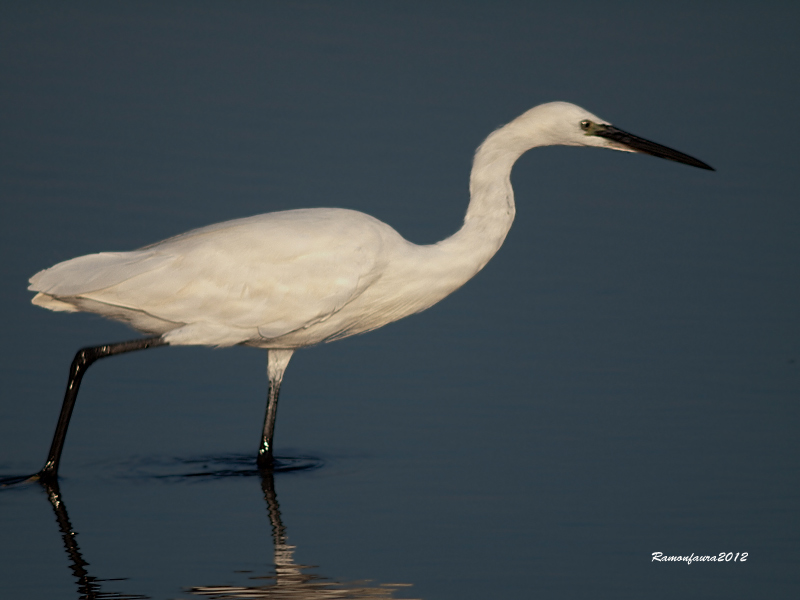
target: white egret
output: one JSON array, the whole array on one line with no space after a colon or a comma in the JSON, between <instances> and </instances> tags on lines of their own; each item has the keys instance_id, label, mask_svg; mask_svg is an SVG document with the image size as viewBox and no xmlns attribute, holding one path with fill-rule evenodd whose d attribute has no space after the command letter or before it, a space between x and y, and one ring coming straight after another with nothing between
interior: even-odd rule
<instances>
[{"instance_id":1,"label":"white egret","mask_svg":"<svg viewBox=\"0 0 800 600\"><path fill-rule=\"evenodd\" d=\"M93 361L106 356L163 345L251 346L268 350L268 404L258 457L259 467L269 467L272 461L274 427L279 390L287 364L296 349L369 331L426 309L455 291L481 270L501 246L514 219L515 207L510 175L515 161L530 148L552 145L586 146L645 153L713 171L710 166L689 156L628 134L574 104L557 102L539 105L492 133L476 151L470 179L470 200L462 228L449 238L432 245L416 245L405 240L393 228L364 213L334 208L291 210L229 221L198 229L134 251L93 254L72 259L35 274L30 281L34 304L56 311L96 313L123 322L154 337L80 350L74 359L59 422L45 467L34 477L55 480L68 424L83 373Z\"/></svg>"}]
</instances>

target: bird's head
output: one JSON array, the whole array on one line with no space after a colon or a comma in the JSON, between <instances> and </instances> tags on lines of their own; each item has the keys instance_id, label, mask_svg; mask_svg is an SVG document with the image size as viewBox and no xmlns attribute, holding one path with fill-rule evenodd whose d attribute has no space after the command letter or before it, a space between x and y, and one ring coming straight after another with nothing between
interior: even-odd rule
<instances>
[{"instance_id":1,"label":"bird's head","mask_svg":"<svg viewBox=\"0 0 800 600\"><path fill-rule=\"evenodd\" d=\"M561 145L597 147L629 152L644 153L709 170L715 170L704 162L672 149L628 133L615 127L606 121L578 106L565 102L552 102L534 107L513 121L521 135L528 135L537 141L536 145Z\"/></svg>"}]
</instances>

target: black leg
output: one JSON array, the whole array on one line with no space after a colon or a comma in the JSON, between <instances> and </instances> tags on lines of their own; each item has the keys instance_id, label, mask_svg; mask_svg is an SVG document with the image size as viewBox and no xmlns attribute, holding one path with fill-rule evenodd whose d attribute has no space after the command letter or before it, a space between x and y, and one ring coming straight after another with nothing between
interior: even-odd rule
<instances>
[{"instance_id":1,"label":"black leg","mask_svg":"<svg viewBox=\"0 0 800 600\"><path fill-rule=\"evenodd\" d=\"M274 429L276 420L280 382L272 381L269 382L268 398L263 431L257 459L257 464L260 469L271 469L273 462L273 445Z\"/></svg>"},{"instance_id":2,"label":"black leg","mask_svg":"<svg viewBox=\"0 0 800 600\"><path fill-rule=\"evenodd\" d=\"M70 420L77 397L82 377L90 365L100 358L168 344L160 336L81 349L75 355L70 370L69 378L60 415L47 460L43 468L35 477L44 481L55 481L66 435Z\"/></svg>"},{"instance_id":3,"label":"black leg","mask_svg":"<svg viewBox=\"0 0 800 600\"><path fill-rule=\"evenodd\" d=\"M268 353L268 365L267 370L269 385L267 405L261 441L257 457L257 464L260 470L270 470L273 466L273 441L277 410L279 393L284 373L294 350L290 349L270 349Z\"/></svg>"}]
</instances>

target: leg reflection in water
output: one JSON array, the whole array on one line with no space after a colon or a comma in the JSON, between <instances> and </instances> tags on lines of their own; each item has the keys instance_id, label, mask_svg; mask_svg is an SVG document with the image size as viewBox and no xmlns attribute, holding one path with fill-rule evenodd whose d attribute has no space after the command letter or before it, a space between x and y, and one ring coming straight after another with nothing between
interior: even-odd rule
<instances>
[{"instance_id":1,"label":"leg reflection in water","mask_svg":"<svg viewBox=\"0 0 800 600\"><path fill-rule=\"evenodd\" d=\"M251 577L258 584L251 586L209 585L184 588L195 595L209 597L215 600L254 599L280 599L313 600L340 599L391 599L398 590L410 587L410 584L370 584L369 580L349 583L338 582L310 572L312 566L294 564L293 555L295 547L288 544L286 529L282 521L274 484L274 473L266 470L260 473L262 489L272 530L274 575ZM101 584L110 581L91 576L88 570L89 564L83 557L77 541L77 534L72 525L56 479L39 482L46 491L60 530L63 544L69 559L71 570L76 580L80 599L93 600L148 600L150 596L105 591L101 590ZM126 578L114 578L114 586L120 586Z\"/></svg>"},{"instance_id":2,"label":"leg reflection in water","mask_svg":"<svg viewBox=\"0 0 800 600\"><path fill-rule=\"evenodd\" d=\"M340 583L309 572L314 567L294 564L293 555L296 546L288 545L286 530L283 524L274 485L274 477L272 471L262 471L262 488L267 505L272 531L274 554L275 575L266 577L252 577L260 582L268 581L257 586L214 586L194 587L188 590L195 594L210 597L216 600L254 599L295 599L299 600L358 599L368 600L390 599L399 588L408 588L411 584L382 584L371 586L369 580L351 583Z\"/></svg>"},{"instance_id":3,"label":"leg reflection in water","mask_svg":"<svg viewBox=\"0 0 800 600\"><path fill-rule=\"evenodd\" d=\"M66 507L62 499L57 479L53 479L41 482L55 513L64 546L70 561L70 568L77 582L80 599L93 600L107 599L124 600L148 600L149 596L128 594L112 592L105 592L101 590L100 582L105 580L94 578L87 571L89 563L84 560L76 539L77 535L73 528L68 515Z\"/></svg>"}]
</instances>

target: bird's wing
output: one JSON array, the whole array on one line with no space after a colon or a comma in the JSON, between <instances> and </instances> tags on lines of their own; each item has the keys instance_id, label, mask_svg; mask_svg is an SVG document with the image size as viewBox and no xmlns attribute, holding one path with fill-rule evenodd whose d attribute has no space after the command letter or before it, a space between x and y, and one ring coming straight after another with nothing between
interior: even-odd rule
<instances>
[{"instance_id":1,"label":"bird's wing","mask_svg":"<svg viewBox=\"0 0 800 600\"><path fill-rule=\"evenodd\" d=\"M72 297L107 288L146 272L155 270L171 261L170 257L145 250L130 252L106 252L78 257L58 264L53 267L39 272L29 279L29 290L43 293L56 297Z\"/></svg>"},{"instance_id":2,"label":"bird's wing","mask_svg":"<svg viewBox=\"0 0 800 600\"><path fill-rule=\"evenodd\" d=\"M242 342L256 337L275 338L326 319L364 291L381 274L385 261L385 246L398 233L381 222L361 213L339 209L310 209L273 213L219 224L187 233L134 252L91 255L67 261L34 276L31 280L31 289L62 300L71 296L146 313L162 320L203 329L241 331ZM208 343L188 340L183 343Z\"/></svg>"}]
</instances>

